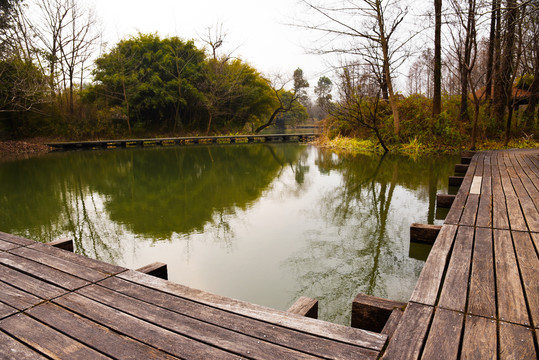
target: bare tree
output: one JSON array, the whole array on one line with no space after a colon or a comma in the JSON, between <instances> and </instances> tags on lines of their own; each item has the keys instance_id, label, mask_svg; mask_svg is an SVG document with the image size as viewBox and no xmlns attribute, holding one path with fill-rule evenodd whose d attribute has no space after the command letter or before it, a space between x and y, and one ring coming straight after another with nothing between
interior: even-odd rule
<instances>
[{"instance_id":1,"label":"bare tree","mask_svg":"<svg viewBox=\"0 0 539 360\"><path fill-rule=\"evenodd\" d=\"M409 10L397 0L348 0L326 5L322 3L309 0L301 0L305 5L323 19L316 23L307 23L299 26L304 28L320 32L326 35L329 44L318 52L323 53L337 53L355 56L361 56L365 62L381 69L380 73L384 75L382 83L386 87L393 115L394 134L398 136L400 131L400 119L397 104L397 97L393 85L393 72L403 59L403 52L412 36L401 36L397 34Z\"/></svg>"},{"instance_id":2,"label":"bare tree","mask_svg":"<svg viewBox=\"0 0 539 360\"><path fill-rule=\"evenodd\" d=\"M367 128L375 135L385 152L389 151L384 141L380 131L379 106L381 90L379 88L374 96L368 96L369 91L368 87L364 87L364 77L361 71L361 67L350 65L343 68L340 74L340 95L339 93L340 101L331 108L330 114L339 121L351 122L354 126Z\"/></svg>"},{"instance_id":3,"label":"bare tree","mask_svg":"<svg viewBox=\"0 0 539 360\"><path fill-rule=\"evenodd\" d=\"M441 111L441 85L442 75L441 46L441 34L442 12L442 0L434 0L435 18L434 57L433 82L433 116L439 115Z\"/></svg>"}]
</instances>

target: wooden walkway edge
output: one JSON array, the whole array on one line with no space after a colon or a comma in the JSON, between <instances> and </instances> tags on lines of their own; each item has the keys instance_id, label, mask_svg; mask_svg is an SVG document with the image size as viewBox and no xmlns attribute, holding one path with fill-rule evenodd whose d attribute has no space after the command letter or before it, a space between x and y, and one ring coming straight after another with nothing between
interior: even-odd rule
<instances>
[{"instance_id":1,"label":"wooden walkway edge","mask_svg":"<svg viewBox=\"0 0 539 360\"><path fill-rule=\"evenodd\" d=\"M320 136L320 133L299 133L297 134L275 134L253 135L237 135L215 136L176 137L164 138L131 139L109 140L84 141L64 142L55 142L47 143L46 145L59 150L95 149L125 147L140 147L163 146L202 144L252 143L259 142L305 142Z\"/></svg>"},{"instance_id":2,"label":"wooden walkway edge","mask_svg":"<svg viewBox=\"0 0 539 360\"><path fill-rule=\"evenodd\" d=\"M192 359L376 359L386 343L387 335L347 327L313 319L292 313L275 310L190 288L139 272L91 259L48 245L0 232L0 358L27 359L55 358L64 359L106 359L110 358L165 359L171 358Z\"/></svg>"},{"instance_id":3,"label":"wooden walkway edge","mask_svg":"<svg viewBox=\"0 0 539 360\"><path fill-rule=\"evenodd\" d=\"M421 273L414 291L398 326L383 354L383 359L538 359L539 299L539 149L486 151L475 154L471 160L459 190Z\"/></svg>"}]
</instances>

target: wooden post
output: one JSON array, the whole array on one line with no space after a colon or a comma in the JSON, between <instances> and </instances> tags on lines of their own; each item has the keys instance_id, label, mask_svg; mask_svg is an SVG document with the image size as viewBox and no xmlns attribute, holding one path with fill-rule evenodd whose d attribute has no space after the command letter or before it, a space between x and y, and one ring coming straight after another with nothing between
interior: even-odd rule
<instances>
[{"instance_id":1,"label":"wooden post","mask_svg":"<svg viewBox=\"0 0 539 360\"><path fill-rule=\"evenodd\" d=\"M437 207L440 208L450 208L453 203L456 196L456 195L441 194L437 194Z\"/></svg>"},{"instance_id":2,"label":"wooden post","mask_svg":"<svg viewBox=\"0 0 539 360\"><path fill-rule=\"evenodd\" d=\"M59 240L55 240L48 243L48 245L68 251L73 252L74 250L73 241L70 239L57 239Z\"/></svg>"},{"instance_id":3,"label":"wooden post","mask_svg":"<svg viewBox=\"0 0 539 360\"><path fill-rule=\"evenodd\" d=\"M351 326L355 328L360 328L366 330L377 332L381 332L386 324L391 314L395 308L402 308L407 304L402 302L394 301L367 295L362 294L358 294L353 301L352 306L352 315Z\"/></svg>"},{"instance_id":4,"label":"wooden post","mask_svg":"<svg viewBox=\"0 0 539 360\"><path fill-rule=\"evenodd\" d=\"M319 318L318 317L318 300L305 297L301 296L287 311L287 312L315 319Z\"/></svg>"},{"instance_id":5,"label":"wooden post","mask_svg":"<svg viewBox=\"0 0 539 360\"><path fill-rule=\"evenodd\" d=\"M434 225L413 223L410 227L410 241L427 243L432 244L434 243L441 229L441 225Z\"/></svg>"},{"instance_id":6,"label":"wooden post","mask_svg":"<svg viewBox=\"0 0 539 360\"><path fill-rule=\"evenodd\" d=\"M461 164L470 164L472 159L472 157L466 157L462 156L461 159Z\"/></svg>"},{"instance_id":7,"label":"wooden post","mask_svg":"<svg viewBox=\"0 0 539 360\"><path fill-rule=\"evenodd\" d=\"M466 173L469 167L469 164L456 164L455 167L455 173Z\"/></svg>"},{"instance_id":8,"label":"wooden post","mask_svg":"<svg viewBox=\"0 0 539 360\"><path fill-rule=\"evenodd\" d=\"M137 271L150 275L163 279L168 280L168 274L167 265L164 263L158 262L154 262L154 263L144 266L136 270Z\"/></svg>"},{"instance_id":9,"label":"wooden post","mask_svg":"<svg viewBox=\"0 0 539 360\"><path fill-rule=\"evenodd\" d=\"M460 187L464 179L464 177L462 176L449 176L449 186L455 186Z\"/></svg>"},{"instance_id":10,"label":"wooden post","mask_svg":"<svg viewBox=\"0 0 539 360\"><path fill-rule=\"evenodd\" d=\"M468 158L474 157L472 156L476 154L476 151L464 150L462 151L461 152L461 157L470 157Z\"/></svg>"}]
</instances>

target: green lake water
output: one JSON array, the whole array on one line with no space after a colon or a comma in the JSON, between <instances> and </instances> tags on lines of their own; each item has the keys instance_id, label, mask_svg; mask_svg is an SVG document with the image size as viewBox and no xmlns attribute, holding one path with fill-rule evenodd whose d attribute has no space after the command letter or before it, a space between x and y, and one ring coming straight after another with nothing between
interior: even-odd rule
<instances>
[{"instance_id":1,"label":"green lake water","mask_svg":"<svg viewBox=\"0 0 539 360\"><path fill-rule=\"evenodd\" d=\"M375 154L339 155L331 151L306 145L257 143L245 145L198 146L142 148L56 153L25 160L0 162L0 230L44 242L62 238L73 238L77 253L134 269L156 261L168 263L169 280L203 290L279 309L286 310L300 295L319 299L319 318L349 326L352 299L359 292L395 300L408 301L430 248L409 243L409 227L411 223L440 223L435 212L436 192L447 192L447 181L460 157L453 156L410 158L388 154L384 156Z\"/></svg>"}]
</instances>

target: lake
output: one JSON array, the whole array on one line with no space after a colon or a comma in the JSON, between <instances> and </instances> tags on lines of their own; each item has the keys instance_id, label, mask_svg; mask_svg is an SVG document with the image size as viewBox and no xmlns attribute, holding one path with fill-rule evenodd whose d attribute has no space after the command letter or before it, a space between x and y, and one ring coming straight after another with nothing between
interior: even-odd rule
<instances>
[{"instance_id":1,"label":"lake","mask_svg":"<svg viewBox=\"0 0 539 360\"><path fill-rule=\"evenodd\" d=\"M54 153L32 159L0 162L0 230L44 242L62 238L73 238L77 253L134 269L156 261L168 263L169 280L200 289L278 309L285 310L301 295L319 299L319 318L349 326L352 299L359 292L401 301L409 299L430 248L425 245L409 244L409 227L412 222L441 224L435 209L436 192L448 192L447 181L460 157L456 156L421 157L416 159L396 155L364 154L346 155L308 145L267 143L256 144L141 148Z\"/></svg>"}]
</instances>

